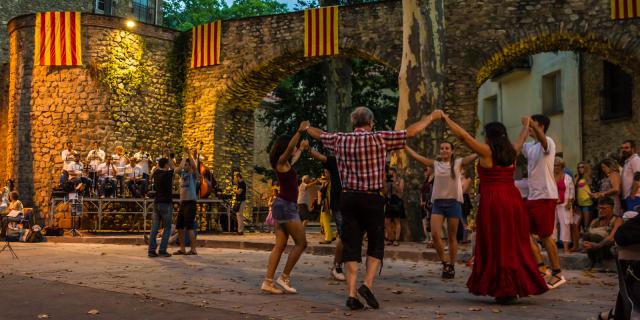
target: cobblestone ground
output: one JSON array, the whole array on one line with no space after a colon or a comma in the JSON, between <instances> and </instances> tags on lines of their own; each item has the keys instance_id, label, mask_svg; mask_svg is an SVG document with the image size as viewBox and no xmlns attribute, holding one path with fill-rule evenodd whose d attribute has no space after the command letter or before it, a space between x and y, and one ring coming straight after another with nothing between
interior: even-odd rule
<instances>
[{"instance_id":1,"label":"cobblestone ground","mask_svg":"<svg viewBox=\"0 0 640 320\"><path fill-rule=\"evenodd\" d=\"M434 263L386 260L382 274L375 286L375 291L382 305L382 309L351 312L344 307L345 296L343 284L330 279L329 270L332 259L326 256L304 255L291 277L300 294L295 295L273 296L260 293L259 286L263 278L268 252L201 248L198 256L159 258L151 259L146 257L146 247L128 245L55 244L51 243L31 244L18 243L13 246L20 259L13 259L5 252L0 254L1 284L13 287L20 281L45 280L22 290L11 290L12 298L28 301L33 291L50 292L57 298L39 302L37 308L24 308L20 314L25 319L36 319L40 313L55 319L81 319L89 317L108 319L174 319L177 314L189 310L189 319L228 319L258 316L281 319L328 319L332 318L369 319L595 319L596 313L611 306L617 291L616 274L588 273L580 271L566 271L569 284L541 296L519 300L518 304L507 306L495 305L490 298L472 296L466 292L465 283L470 271L467 267L458 264L456 280L443 281L439 278L440 264ZM65 299L72 302L76 309L60 308ZM137 309L117 301L139 301ZM0 310L4 310L10 300L0 299ZM95 308L101 312L93 317L86 313ZM66 295L59 295L63 287Z\"/></svg>"}]
</instances>

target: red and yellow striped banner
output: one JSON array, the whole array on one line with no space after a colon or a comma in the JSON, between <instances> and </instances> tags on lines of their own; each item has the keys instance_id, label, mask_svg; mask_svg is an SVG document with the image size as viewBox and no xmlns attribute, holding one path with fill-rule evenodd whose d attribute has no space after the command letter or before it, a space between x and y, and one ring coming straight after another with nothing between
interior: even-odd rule
<instances>
[{"instance_id":1,"label":"red and yellow striped banner","mask_svg":"<svg viewBox=\"0 0 640 320\"><path fill-rule=\"evenodd\" d=\"M221 21L216 21L211 23L197 26L192 29L192 52L191 67L193 68L220 64L221 31Z\"/></svg>"},{"instance_id":2,"label":"red and yellow striped banner","mask_svg":"<svg viewBox=\"0 0 640 320\"><path fill-rule=\"evenodd\" d=\"M80 12L43 12L41 13L36 13L35 32L35 37L34 64L48 66L73 66L82 65L81 24L81 16Z\"/></svg>"},{"instance_id":3,"label":"red and yellow striped banner","mask_svg":"<svg viewBox=\"0 0 640 320\"><path fill-rule=\"evenodd\" d=\"M621 19L640 18L640 0L611 0L611 19Z\"/></svg>"},{"instance_id":4,"label":"red and yellow striped banner","mask_svg":"<svg viewBox=\"0 0 640 320\"><path fill-rule=\"evenodd\" d=\"M333 6L304 10L305 20L304 57L310 57L334 55L339 54L338 43L338 6Z\"/></svg>"}]
</instances>

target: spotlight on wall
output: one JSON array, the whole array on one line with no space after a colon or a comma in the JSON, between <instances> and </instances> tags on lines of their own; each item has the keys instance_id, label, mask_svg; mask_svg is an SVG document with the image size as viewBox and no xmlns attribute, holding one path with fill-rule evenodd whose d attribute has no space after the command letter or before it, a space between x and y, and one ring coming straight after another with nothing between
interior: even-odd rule
<instances>
[{"instance_id":1,"label":"spotlight on wall","mask_svg":"<svg viewBox=\"0 0 640 320\"><path fill-rule=\"evenodd\" d=\"M130 19L126 21L126 26L127 28L131 28L135 27L136 23L132 20L130 20Z\"/></svg>"}]
</instances>

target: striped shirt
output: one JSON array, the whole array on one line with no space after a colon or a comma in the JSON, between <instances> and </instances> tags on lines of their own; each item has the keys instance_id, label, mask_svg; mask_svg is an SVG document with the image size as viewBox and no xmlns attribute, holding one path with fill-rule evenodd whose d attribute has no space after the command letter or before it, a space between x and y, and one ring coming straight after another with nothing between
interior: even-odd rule
<instances>
[{"instance_id":1,"label":"striped shirt","mask_svg":"<svg viewBox=\"0 0 640 320\"><path fill-rule=\"evenodd\" d=\"M351 133L330 133L324 132L321 136L321 140L325 148L326 148L334 154L338 162L338 166L343 189L348 189L362 191L374 191L382 189L385 177L385 172L386 156L387 152L404 148L406 141L406 130L396 131L387 131L369 132L361 128L357 128Z\"/></svg>"}]
</instances>

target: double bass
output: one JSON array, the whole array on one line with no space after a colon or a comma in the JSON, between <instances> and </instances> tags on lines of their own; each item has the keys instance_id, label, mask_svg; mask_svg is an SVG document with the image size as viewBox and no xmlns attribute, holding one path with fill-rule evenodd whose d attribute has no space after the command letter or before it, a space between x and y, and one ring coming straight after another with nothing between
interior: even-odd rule
<instances>
[{"instance_id":1,"label":"double bass","mask_svg":"<svg viewBox=\"0 0 640 320\"><path fill-rule=\"evenodd\" d=\"M211 194L215 187L213 184L215 180L209 169L204 163L200 161L200 159L198 151L195 151L196 167L198 171L199 175L199 180L198 182L199 186L198 197L204 199L208 198ZM203 142L200 142L200 151L202 148Z\"/></svg>"}]
</instances>

